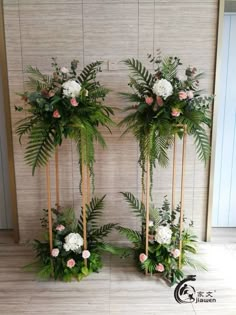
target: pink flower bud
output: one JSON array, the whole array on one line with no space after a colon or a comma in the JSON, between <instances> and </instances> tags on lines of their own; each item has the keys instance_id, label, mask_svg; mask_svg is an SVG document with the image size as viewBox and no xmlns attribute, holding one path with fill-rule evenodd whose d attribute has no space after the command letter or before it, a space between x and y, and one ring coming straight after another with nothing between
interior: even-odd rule
<instances>
[{"instance_id":1,"label":"pink flower bud","mask_svg":"<svg viewBox=\"0 0 236 315\"><path fill-rule=\"evenodd\" d=\"M192 90L191 90L187 92L187 95L189 99L192 99L194 96L194 94Z\"/></svg>"},{"instance_id":2,"label":"pink flower bud","mask_svg":"<svg viewBox=\"0 0 236 315\"><path fill-rule=\"evenodd\" d=\"M88 250L83 250L82 255L83 258L85 259L89 258L91 254L90 253Z\"/></svg>"},{"instance_id":3,"label":"pink flower bud","mask_svg":"<svg viewBox=\"0 0 236 315\"><path fill-rule=\"evenodd\" d=\"M159 272L163 272L165 269L163 265L164 264L158 263L160 264L156 265L155 270Z\"/></svg>"},{"instance_id":4,"label":"pink flower bud","mask_svg":"<svg viewBox=\"0 0 236 315\"><path fill-rule=\"evenodd\" d=\"M63 231L65 228L65 226L61 224L57 226L56 229L58 231Z\"/></svg>"},{"instance_id":5,"label":"pink flower bud","mask_svg":"<svg viewBox=\"0 0 236 315\"><path fill-rule=\"evenodd\" d=\"M78 102L77 102L76 98L71 98L70 101L71 105L75 107L78 106Z\"/></svg>"},{"instance_id":6,"label":"pink flower bud","mask_svg":"<svg viewBox=\"0 0 236 315\"><path fill-rule=\"evenodd\" d=\"M178 95L179 95L179 99L181 100L185 100L188 96L186 92L184 91L180 91Z\"/></svg>"},{"instance_id":7,"label":"pink flower bud","mask_svg":"<svg viewBox=\"0 0 236 315\"><path fill-rule=\"evenodd\" d=\"M159 106L163 106L164 103L162 97L158 96L156 98L157 103Z\"/></svg>"},{"instance_id":8,"label":"pink flower bud","mask_svg":"<svg viewBox=\"0 0 236 315\"><path fill-rule=\"evenodd\" d=\"M147 105L152 105L153 101L153 98L148 96L146 98L145 96L145 101Z\"/></svg>"},{"instance_id":9,"label":"pink flower bud","mask_svg":"<svg viewBox=\"0 0 236 315\"><path fill-rule=\"evenodd\" d=\"M67 267L69 268L73 268L75 265L75 260L73 259L71 259L67 261Z\"/></svg>"},{"instance_id":10,"label":"pink flower bud","mask_svg":"<svg viewBox=\"0 0 236 315\"><path fill-rule=\"evenodd\" d=\"M51 252L51 256L53 257L57 257L59 254L59 249L57 248L53 248Z\"/></svg>"},{"instance_id":11,"label":"pink flower bud","mask_svg":"<svg viewBox=\"0 0 236 315\"><path fill-rule=\"evenodd\" d=\"M63 74L66 74L70 71L65 67L63 67L60 69Z\"/></svg>"},{"instance_id":12,"label":"pink flower bud","mask_svg":"<svg viewBox=\"0 0 236 315\"><path fill-rule=\"evenodd\" d=\"M146 261L148 257L143 253L142 252L139 256L139 259L141 263L144 263Z\"/></svg>"},{"instance_id":13,"label":"pink flower bud","mask_svg":"<svg viewBox=\"0 0 236 315\"><path fill-rule=\"evenodd\" d=\"M53 117L56 118L60 118L61 116L58 110L55 110L53 113Z\"/></svg>"}]
</instances>

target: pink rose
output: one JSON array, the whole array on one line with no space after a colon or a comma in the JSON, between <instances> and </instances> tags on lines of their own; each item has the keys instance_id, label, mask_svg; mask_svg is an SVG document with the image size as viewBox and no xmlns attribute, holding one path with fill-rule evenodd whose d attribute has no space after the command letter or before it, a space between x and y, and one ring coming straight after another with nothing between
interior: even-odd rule
<instances>
[{"instance_id":1,"label":"pink rose","mask_svg":"<svg viewBox=\"0 0 236 315\"><path fill-rule=\"evenodd\" d=\"M58 110L55 110L53 113L53 117L56 118L60 118L61 116Z\"/></svg>"},{"instance_id":2,"label":"pink rose","mask_svg":"<svg viewBox=\"0 0 236 315\"><path fill-rule=\"evenodd\" d=\"M180 110L176 108L172 108L172 110L171 114L173 117L177 117L180 116Z\"/></svg>"},{"instance_id":3,"label":"pink rose","mask_svg":"<svg viewBox=\"0 0 236 315\"><path fill-rule=\"evenodd\" d=\"M176 258L180 256L180 250L178 249L173 249L171 252L172 256L175 258Z\"/></svg>"},{"instance_id":4,"label":"pink rose","mask_svg":"<svg viewBox=\"0 0 236 315\"><path fill-rule=\"evenodd\" d=\"M192 99L194 96L194 94L192 90L191 90L187 92L187 95L189 99Z\"/></svg>"},{"instance_id":5,"label":"pink rose","mask_svg":"<svg viewBox=\"0 0 236 315\"><path fill-rule=\"evenodd\" d=\"M86 259L90 257L90 252L87 250L83 250L82 255L83 258Z\"/></svg>"},{"instance_id":6,"label":"pink rose","mask_svg":"<svg viewBox=\"0 0 236 315\"><path fill-rule=\"evenodd\" d=\"M63 231L65 228L65 226L61 224L57 226L56 229L58 231Z\"/></svg>"},{"instance_id":7,"label":"pink rose","mask_svg":"<svg viewBox=\"0 0 236 315\"><path fill-rule=\"evenodd\" d=\"M164 103L162 97L158 96L156 98L157 103L159 106L163 106Z\"/></svg>"},{"instance_id":8,"label":"pink rose","mask_svg":"<svg viewBox=\"0 0 236 315\"><path fill-rule=\"evenodd\" d=\"M59 249L57 248L53 248L51 252L51 256L53 257L57 257L59 254Z\"/></svg>"},{"instance_id":9,"label":"pink rose","mask_svg":"<svg viewBox=\"0 0 236 315\"><path fill-rule=\"evenodd\" d=\"M153 98L151 97L147 97L149 96L145 97L145 101L147 105L152 105L153 101Z\"/></svg>"},{"instance_id":10,"label":"pink rose","mask_svg":"<svg viewBox=\"0 0 236 315\"><path fill-rule=\"evenodd\" d=\"M50 97L53 97L55 94L56 93L52 90L51 89L48 93L49 98Z\"/></svg>"},{"instance_id":11,"label":"pink rose","mask_svg":"<svg viewBox=\"0 0 236 315\"><path fill-rule=\"evenodd\" d=\"M75 260L73 259L71 259L67 261L67 267L69 268L73 268L75 265Z\"/></svg>"},{"instance_id":12,"label":"pink rose","mask_svg":"<svg viewBox=\"0 0 236 315\"><path fill-rule=\"evenodd\" d=\"M78 101L77 103L76 98L71 98L70 101L71 105L75 107L78 106Z\"/></svg>"},{"instance_id":13,"label":"pink rose","mask_svg":"<svg viewBox=\"0 0 236 315\"><path fill-rule=\"evenodd\" d=\"M165 269L163 265L164 264L158 263L160 264L156 265L155 270L159 272L163 272Z\"/></svg>"},{"instance_id":14,"label":"pink rose","mask_svg":"<svg viewBox=\"0 0 236 315\"><path fill-rule=\"evenodd\" d=\"M70 71L65 67L63 67L60 69L63 74L66 74Z\"/></svg>"},{"instance_id":15,"label":"pink rose","mask_svg":"<svg viewBox=\"0 0 236 315\"><path fill-rule=\"evenodd\" d=\"M180 91L179 94L179 99L181 100L185 100L188 96L186 92L184 91Z\"/></svg>"},{"instance_id":16,"label":"pink rose","mask_svg":"<svg viewBox=\"0 0 236 315\"><path fill-rule=\"evenodd\" d=\"M148 258L147 255L146 255L143 253L142 252L139 256L139 259L141 263L144 263L147 259Z\"/></svg>"}]
</instances>

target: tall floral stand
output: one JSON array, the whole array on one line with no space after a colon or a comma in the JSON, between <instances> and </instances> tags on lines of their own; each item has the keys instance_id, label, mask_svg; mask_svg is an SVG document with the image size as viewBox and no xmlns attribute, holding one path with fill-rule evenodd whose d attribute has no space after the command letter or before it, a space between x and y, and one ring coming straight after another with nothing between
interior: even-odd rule
<instances>
[{"instance_id":1,"label":"tall floral stand","mask_svg":"<svg viewBox=\"0 0 236 315\"><path fill-rule=\"evenodd\" d=\"M87 227L86 206L90 201L90 174L89 167L84 163L84 159L82 154L81 159L81 168L82 169L81 176L81 186L82 198L83 232L83 238L84 242L83 246L84 250L87 250ZM49 241L50 253L52 252L53 246L53 231L52 212L51 189L50 160L46 166L46 180L47 196L48 218L48 227ZM60 200L59 185L59 158L58 149L56 146L55 153L55 170L56 192L56 208L59 209ZM87 267L87 259L84 259L85 266Z\"/></svg>"},{"instance_id":2,"label":"tall floral stand","mask_svg":"<svg viewBox=\"0 0 236 315\"><path fill-rule=\"evenodd\" d=\"M148 257L149 249L149 232L150 210L150 161L147 157L146 162L146 173L144 182L144 186L142 189L142 201L145 206L146 212L145 247L145 253ZM181 237L181 235L183 230L184 210L184 184L185 176L186 154L187 130L186 125L178 125L178 127L183 130L182 147L182 152L181 175L181 183L180 200L180 204L179 233ZM172 196L171 207L173 211L176 205L175 197L176 191L176 147L177 137L175 134L173 145L173 159L172 182ZM182 239L180 237L179 248L180 252L179 259L179 269L181 269L182 265L181 261L183 260L181 255L182 251ZM149 273L146 267L146 275Z\"/></svg>"}]
</instances>

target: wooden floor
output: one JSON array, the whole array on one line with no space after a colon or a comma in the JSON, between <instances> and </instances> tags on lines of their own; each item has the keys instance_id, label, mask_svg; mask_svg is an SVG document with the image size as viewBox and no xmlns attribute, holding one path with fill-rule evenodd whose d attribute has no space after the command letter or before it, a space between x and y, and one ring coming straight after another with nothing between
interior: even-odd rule
<instances>
[{"instance_id":1,"label":"wooden floor","mask_svg":"<svg viewBox=\"0 0 236 315\"><path fill-rule=\"evenodd\" d=\"M197 279L194 285L196 291L213 291L216 303L179 304L175 301L173 293L175 289L169 287L163 282L149 276L146 277L136 271L131 260L123 260L113 257L105 257L105 266L99 274L94 274L80 283L76 282L68 283L49 281L38 281L33 273L27 273L22 270L22 266L32 261L32 252L22 245L6 244L0 244L0 315L9 315L89 315L133 315L182 314L232 315L236 313L236 242L227 245L204 243L200 244L200 259L208 265L208 272L188 272L197 275Z\"/></svg>"}]
</instances>

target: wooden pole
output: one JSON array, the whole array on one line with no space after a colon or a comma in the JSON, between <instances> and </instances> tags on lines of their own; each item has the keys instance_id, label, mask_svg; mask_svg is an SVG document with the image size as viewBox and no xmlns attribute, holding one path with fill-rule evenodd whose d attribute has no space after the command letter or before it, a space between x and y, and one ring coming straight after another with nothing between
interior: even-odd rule
<instances>
[{"instance_id":1,"label":"wooden pole","mask_svg":"<svg viewBox=\"0 0 236 315\"><path fill-rule=\"evenodd\" d=\"M81 160L82 166L81 164L82 170L82 175L81 173L82 179L82 208L83 214L82 212L83 218L83 239L84 243L83 246L84 250L87 250L87 229L86 206L87 201L86 184L86 166L84 160L83 152L84 148L84 144L82 140L81 155ZM87 268L87 259L84 259L84 263Z\"/></svg>"},{"instance_id":2,"label":"wooden pole","mask_svg":"<svg viewBox=\"0 0 236 315\"><path fill-rule=\"evenodd\" d=\"M146 216L146 245L145 243L146 256L148 256L149 250L149 223L150 213L149 209L150 205L150 163L149 158L147 158L146 165L146 192L145 196L146 196L145 200ZM148 274L148 270L146 267L146 275Z\"/></svg>"},{"instance_id":3,"label":"wooden pole","mask_svg":"<svg viewBox=\"0 0 236 315\"><path fill-rule=\"evenodd\" d=\"M56 207L58 211L59 208L59 204L60 200L59 193L59 166L58 151L58 147L56 147L55 152L55 169L56 185Z\"/></svg>"},{"instance_id":4,"label":"wooden pole","mask_svg":"<svg viewBox=\"0 0 236 315\"><path fill-rule=\"evenodd\" d=\"M91 203L90 202L90 197L91 199L90 194L90 171L89 166L86 167L86 171L87 175L86 173L87 177L87 204Z\"/></svg>"},{"instance_id":5,"label":"wooden pole","mask_svg":"<svg viewBox=\"0 0 236 315\"><path fill-rule=\"evenodd\" d=\"M51 203L51 199L50 176L50 166L49 161L46 167L46 180L47 194L48 212L48 222L49 236L50 254L51 254L53 247L53 243L52 226L52 216Z\"/></svg>"},{"instance_id":6,"label":"wooden pole","mask_svg":"<svg viewBox=\"0 0 236 315\"><path fill-rule=\"evenodd\" d=\"M180 230L179 228L180 236L180 241L179 248L180 252L179 261L179 270L182 266L182 261L181 263L182 257L182 238L181 240L183 228L184 209L184 183L185 173L186 155L186 145L187 137L186 126L184 126L183 144L182 149L182 165L181 184L181 196L180 203L181 201L180 208Z\"/></svg>"},{"instance_id":7,"label":"wooden pole","mask_svg":"<svg viewBox=\"0 0 236 315\"><path fill-rule=\"evenodd\" d=\"M172 182L172 208L171 206L172 211L174 210L175 206L175 201L176 185L176 135L174 135L173 152L173 165Z\"/></svg>"}]
</instances>

